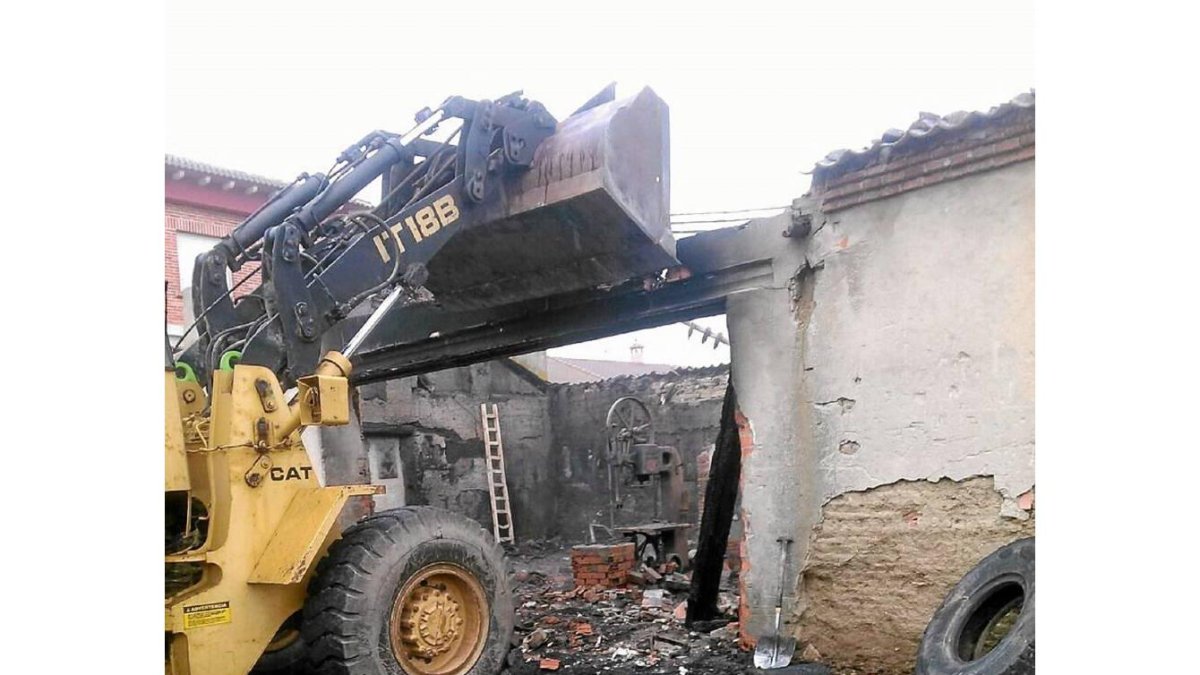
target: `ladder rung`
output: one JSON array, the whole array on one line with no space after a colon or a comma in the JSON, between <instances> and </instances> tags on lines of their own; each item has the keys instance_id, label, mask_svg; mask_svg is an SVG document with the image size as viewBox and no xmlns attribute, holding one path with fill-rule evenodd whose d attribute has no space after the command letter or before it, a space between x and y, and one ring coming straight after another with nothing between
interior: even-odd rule
<instances>
[{"instance_id":1,"label":"ladder rung","mask_svg":"<svg viewBox=\"0 0 1200 675\"><path fill-rule=\"evenodd\" d=\"M502 438L500 427L498 405L485 403L480 405L485 449L485 455L488 461L487 471L489 476L490 498L493 516L493 535L498 542L514 542L512 516L509 506L510 502L505 475Z\"/></svg>"}]
</instances>

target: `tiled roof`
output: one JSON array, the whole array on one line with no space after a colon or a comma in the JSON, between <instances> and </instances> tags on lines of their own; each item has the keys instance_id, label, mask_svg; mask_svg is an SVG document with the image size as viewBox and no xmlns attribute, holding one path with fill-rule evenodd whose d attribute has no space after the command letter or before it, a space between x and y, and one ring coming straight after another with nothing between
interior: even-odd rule
<instances>
[{"instance_id":1,"label":"tiled roof","mask_svg":"<svg viewBox=\"0 0 1200 675\"><path fill-rule=\"evenodd\" d=\"M891 129L862 150L839 149L831 152L813 168L814 184L826 182L843 174L858 170L878 162L885 162L893 155L930 146L944 138L957 137L977 129L1003 124L1016 115L1032 115L1035 107L1035 93L1031 90L986 111L958 111L943 116L931 113L920 113L918 119L905 130Z\"/></svg>"},{"instance_id":2,"label":"tiled roof","mask_svg":"<svg viewBox=\"0 0 1200 675\"><path fill-rule=\"evenodd\" d=\"M547 356L547 381L555 383L574 383L591 382L625 376L637 376L655 373L665 373L680 369L677 365L644 363L625 361L567 358Z\"/></svg>"},{"instance_id":3,"label":"tiled roof","mask_svg":"<svg viewBox=\"0 0 1200 675\"><path fill-rule=\"evenodd\" d=\"M181 170L190 174L211 176L267 188L273 191L281 190L291 183L237 170L225 168L170 154L165 154L165 166L168 172ZM355 199L350 202L355 208L374 208L372 203L359 199Z\"/></svg>"},{"instance_id":4,"label":"tiled roof","mask_svg":"<svg viewBox=\"0 0 1200 675\"><path fill-rule=\"evenodd\" d=\"M203 174L266 187L278 190L283 188L289 183L245 172L225 168L170 154L165 154L165 166L172 169L176 169L199 174Z\"/></svg>"}]
</instances>

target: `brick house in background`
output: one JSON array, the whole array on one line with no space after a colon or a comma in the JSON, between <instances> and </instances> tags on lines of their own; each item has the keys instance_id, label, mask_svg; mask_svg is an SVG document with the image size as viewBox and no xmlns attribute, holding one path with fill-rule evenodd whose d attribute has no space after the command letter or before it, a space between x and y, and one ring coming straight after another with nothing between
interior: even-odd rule
<instances>
[{"instance_id":1,"label":"brick house in background","mask_svg":"<svg viewBox=\"0 0 1200 675\"><path fill-rule=\"evenodd\" d=\"M172 155L165 155L165 229L164 262L166 289L166 313L167 333L174 341L193 320L190 296L191 279L195 257L208 250L287 183L239 171L214 166ZM230 277L233 284L257 270L257 264L248 264ZM258 279L252 279L234 293L237 298L258 286Z\"/></svg>"}]
</instances>

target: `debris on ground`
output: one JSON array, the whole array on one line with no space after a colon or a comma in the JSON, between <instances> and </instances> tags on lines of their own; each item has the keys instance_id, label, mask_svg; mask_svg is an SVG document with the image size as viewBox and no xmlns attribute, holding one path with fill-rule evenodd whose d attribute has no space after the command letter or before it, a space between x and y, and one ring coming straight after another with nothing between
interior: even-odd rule
<instances>
[{"instance_id":1,"label":"debris on ground","mask_svg":"<svg viewBox=\"0 0 1200 675\"><path fill-rule=\"evenodd\" d=\"M513 570L511 577L517 614L516 633L507 661L511 675L529 675L557 671L571 675L631 675L642 672L660 675L714 675L758 673L752 666L752 654L739 648L738 595L733 586L723 583L717 602L721 618L685 625L690 574L677 570L672 562L656 566L635 559L628 544L572 546L534 541L509 552L508 560ZM792 663L797 674L814 675L836 672L818 664ZM820 660L814 648L803 653L804 660ZM837 675L869 675L846 670ZM783 671L768 671L772 675L789 675Z\"/></svg>"},{"instance_id":2,"label":"debris on ground","mask_svg":"<svg viewBox=\"0 0 1200 675\"><path fill-rule=\"evenodd\" d=\"M644 608L661 608L664 604L666 591L662 589L653 589L644 591L642 595L641 606Z\"/></svg>"},{"instance_id":3,"label":"debris on ground","mask_svg":"<svg viewBox=\"0 0 1200 675\"><path fill-rule=\"evenodd\" d=\"M675 608L673 612L673 617L676 621L681 623L686 620L687 608L687 600L682 600Z\"/></svg>"},{"instance_id":4,"label":"debris on ground","mask_svg":"<svg viewBox=\"0 0 1200 675\"><path fill-rule=\"evenodd\" d=\"M525 651L533 651L538 649L548 642L548 636L545 630L541 629L537 629L528 634L522 642L521 645Z\"/></svg>"},{"instance_id":5,"label":"debris on ground","mask_svg":"<svg viewBox=\"0 0 1200 675\"><path fill-rule=\"evenodd\" d=\"M509 556L517 611L515 647L509 657L510 673L532 675L554 670L578 674L630 675L641 672L676 675L710 675L745 672L751 662L750 653L739 651L737 630L726 630L736 616L736 601L732 589L727 593L729 616L698 631L684 626L689 577L669 563L656 567L634 559L631 544L549 548L522 548Z\"/></svg>"}]
</instances>

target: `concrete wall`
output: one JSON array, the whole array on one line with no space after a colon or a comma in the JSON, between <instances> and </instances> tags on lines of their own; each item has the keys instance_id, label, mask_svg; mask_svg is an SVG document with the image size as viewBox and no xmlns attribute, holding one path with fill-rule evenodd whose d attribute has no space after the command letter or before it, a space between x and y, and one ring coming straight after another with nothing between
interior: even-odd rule
<instances>
[{"instance_id":1,"label":"concrete wall","mask_svg":"<svg viewBox=\"0 0 1200 675\"><path fill-rule=\"evenodd\" d=\"M860 490L902 479L964 478L975 475L996 476L996 488L1012 508L1016 497L1033 487L1034 299L1034 162L1026 162L849 209L831 216L813 238L810 256L820 268L814 276L813 310L806 332L806 380L814 419L813 440L818 449L822 502L849 490Z\"/></svg>"},{"instance_id":2,"label":"concrete wall","mask_svg":"<svg viewBox=\"0 0 1200 675\"><path fill-rule=\"evenodd\" d=\"M610 523L610 495L606 465L602 461L606 451L605 419L612 402L624 396L635 396L648 406L654 421L656 444L675 447L680 453L685 472L686 522L698 523L698 505L697 456L714 445L720 420L721 405L728 378L728 367L720 366L635 377L623 377L591 383L551 386L549 405L553 443L558 459L560 501L558 534L568 540L581 541L587 539L589 522ZM654 515L655 488L652 482L642 486L621 484L622 506L612 512L614 523L620 525L648 522Z\"/></svg>"},{"instance_id":3,"label":"concrete wall","mask_svg":"<svg viewBox=\"0 0 1200 675\"><path fill-rule=\"evenodd\" d=\"M814 232L802 249L779 241L773 283L729 299L728 314L738 397L751 429L752 447L744 448L743 499L746 550L743 619L749 638L767 631L777 579L778 536L796 538L787 572L793 630L838 665L908 673L925 623L949 586L985 552L1031 531L1034 442L1033 403L1033 161L1025 161L813 218ZM897 617L891 626L859 633L854 642L836 636L857 624L845 616L847 602L860 609L856 616ZM766 247L780 224L767 221L750 225L748 234ZM906 589L924 574L921 602L904 606ZM840 560L890 560L888 566L831 564ZM831 518L842 524L861 518L858 531L830 526ZM888 536L899 527L906 537Z\"/></svg>"},{"instance_id":4,"label":"concrete wall","mask_svg":"<svg viewBox=\"0 0 1200 675\"><path fill-rule=\"evenodd\" d=\"M612 402L621 396L636 396L648 405L655 420L658 444L677 447L684 463L689 522L698 520L697 455L713 446L728 369L715 367L573 385L539 385L517 368L497 361L359 387L360 408L367 442L366 458L356 457L353 466L336 466L333 473L358 475L368 471L374 482L388 485L388 494L374 498L377 510L408 504L430 504L466 514L491 529L491 523L479 413L480 402L495 402L499 405L509 487L518 539L559 537L576 543L588 540L588 523L609 524L608 474L602 461L605 448L604 418ZM654 511L653 491L637 484L623 487L624 506L615 519L618 525L650 520Z\"/></svg>"},{"instance_id":5,"label":"concrete wall","mask_svg":"<svg viewBox=\"0 0 1200 675\"><path fill-rule=\"evenodd\" d=\"M547 509L543 493L551 464L546 393L516 369L501 362L489 362L359 387L360 405L372 468L392 467L384 478L401 483L403 494L377 498L376 508L386 508L404 503L432 505L464 513L491 530L491 515L479 405L485 402L498 404L510 495L513 503L515 532L518 538L548 536L554 524L553 509Z\"/></svg>"},{"instance_id":6,"label":"concrete wall","mask_svg":"<svg viewBox=\"0 0 1200 675\"><path fill-rule=\"evenodd\" d=\"M810 242L812 301L804 331L805 381L822 523L810 540L798 634L839 663L906 672L911 668L922 631L947 590L982 556L1017 537L1031 535L1034 473L1034 162L1026 161L841 211L825 220ZM843 600L858 596L856 607L887 607L888 612L851 612Z\"/></svg>"}]
</instances>

